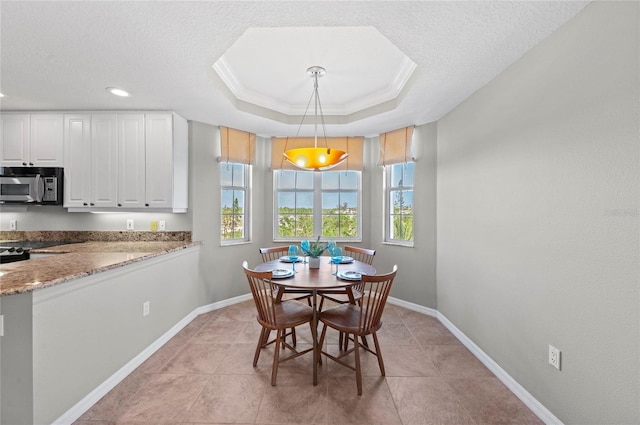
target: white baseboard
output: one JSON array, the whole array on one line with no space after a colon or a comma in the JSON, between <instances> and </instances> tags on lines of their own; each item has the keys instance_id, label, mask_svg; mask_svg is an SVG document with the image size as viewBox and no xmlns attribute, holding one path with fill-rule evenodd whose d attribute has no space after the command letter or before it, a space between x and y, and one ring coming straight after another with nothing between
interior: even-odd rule
<instances>
[{"instance_id":1,"label":"white baseboard","mask_svg":"<svg viewBox=\"0 0 640 425\"><path fill-rule=\"evenodd\" d=\"M547 425L563 425L559 419L527 391L469 338L442 314L436 310L402 300L389 297L387 302L430 316L435 317L467 348L506 386L535 414Z\"/></svg>"},{"instance_id":2,"label":"white baseboard","mask_svg":"<svg viewBox=\"0 0 640 425\"><path fill-rule=\"evenodd\" d=\"M438 312L437 317L442 324L467 348L506 386L535 414L547 425L564 425L559 419L523 387L503 369L489 356L442 314Z\"/></svg>"},{"instance_id":3,"label":"white baseboard","mask_svg":"<svg viewBox=\"0 0 640 425\"><path fill-rule=\"evenodd\" d=\"M189 323L199 315L252 299L251 294L247 294L196 308L189 314L129 362L56 420L52 425L69 425L76 420L119 383L159 349ZM561 421L517 382L470 339L442 314L435 309L426 307L395 298L389 296L388 300L389 304L395 305L436 318L498 378L506 386L535 414L547 425L563 425Z\"/></svg>"},{"instance_id":4,"label":"white baseboard","mask_svg":"<svg viewBox=\"0 0 640 425\"><path fill-rule=\"evenodd\" d=\"M390 304L395 305L414 311L424 314L428 316L435 317L437 318L438 312L436 309L434 309L409 302L399 299L392 297L388 297L387 302Z\"/></svg>"},{"instance_id":5,"label":"white baseboard","mask_svg":"<svg viewBox=\"0 0 640 425\"><path fill-rule=\"evenodd\" d=\"M200 314L206 313L238 303L252 299L251 293L245 295L232 298L196 308L130 361L97 387L70 409L54 421L52 425L70 425L117 385L172 338L176 335L188 324Z\"/></svg>"}]
</instances>

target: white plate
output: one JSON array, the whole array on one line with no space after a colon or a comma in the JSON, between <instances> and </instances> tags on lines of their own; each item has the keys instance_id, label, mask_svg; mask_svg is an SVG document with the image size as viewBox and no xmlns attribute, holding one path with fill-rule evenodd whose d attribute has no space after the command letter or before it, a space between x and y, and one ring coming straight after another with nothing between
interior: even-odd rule
<instances>
[{"instance_id":1,"label":"white plate","mask_svg":"<svg viewBox=\"0 0 640 425\"><path fill-rule=\"evenodd\" d=\"M361 272L353 271L349 270L351 271L340 271L337 276L342 279L347 280L357 281L361 280Z\"/></svg>"},{"instance_id":2,"label":"white plate","mask_svg":"<svg viewBox=\"0 0 640 425\"><path fill-rule=\"evenodd\" d=\"M338 264L347 264L355 262L353 261L355 260L351 257L347 256L343 256L340 263ZM334 264L332 259L331 261L334 265L335 263Z\"/></svg>"},{"instance_id":3,"label":"white plate","mask_svg":"<svg viewBox=\"0 0 640 425\"><path fill-rule=\"evenodd\" d=\"M282 256L281 258L280 256L280 261L288 263L292 263L292 262L289 256ZM295 262L297 263L302 261L302 260L299 256L298 258Z\"/></svg>"},{"instance_id":4,"label":"white plate","mask_svg":"<svg viewBox=\"0 0 640 425\"><path fill-rule=\"evenodd\" d=\"M273 279L286 278L294 275L294 272L290 269L276 269L272 270L272 277Z\"/></svg>"}]
</instances>

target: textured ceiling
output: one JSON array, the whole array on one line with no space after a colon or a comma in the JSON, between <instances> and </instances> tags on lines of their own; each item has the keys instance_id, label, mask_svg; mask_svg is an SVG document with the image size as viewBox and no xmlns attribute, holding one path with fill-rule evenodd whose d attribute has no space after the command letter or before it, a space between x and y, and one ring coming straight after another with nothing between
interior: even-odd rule
<instances>
[{"instance_id":1,"label":"textured ceiling","mask_svg":"<svg viewBox=\"0 0 640 425\"><path fill-rule=\"evenodd\" d=\"M298 129L297 101L289 105L290 111L275 111L278 116L270 115L270 107L236 97L212 66L252 29L320 27L346 27L369 28L377 32L383 41L413 62L416 66L405 88L394 98L364 112L352 108L343 123L327 125L327 135L371 135L412 124L420 124L437 120L489 81L586 6L587 1L443 2L428 1L284 2L263 1L257 2L184 1L166 2L103 1L97 2L41 2L1 1L0 6L0 91L6 95L0 99L1 110L70 110L153 109L172 110L190 120L243 129L262 135L295 135ZM336 109L343 99L356 96L348 89L363 90L369 84L379 84L371 76L390 72L383 60L376 60L376 50L363 39L355 46L351 43L330 43L308 43L282 54L283 45L256 45L255 55L237 71L242 77L243 87L265 84L264 91L274 99L286 99L292 90L299 89L305 98L311 94L312 82L305 72L310 65L327 66L327 76L319 81L320 98ZM355 67L333 65L336 58L362 55L373 56L374 66L366 67L372 74ZM117 98L104 91L107 86L121 87L133 93L131 98ZM301 134L312 134L313 126L304 125ZM288 84L282 84L282 75L292 75ZM340 92L332 91L331 79Z\"/></svg>"}]
</instances>

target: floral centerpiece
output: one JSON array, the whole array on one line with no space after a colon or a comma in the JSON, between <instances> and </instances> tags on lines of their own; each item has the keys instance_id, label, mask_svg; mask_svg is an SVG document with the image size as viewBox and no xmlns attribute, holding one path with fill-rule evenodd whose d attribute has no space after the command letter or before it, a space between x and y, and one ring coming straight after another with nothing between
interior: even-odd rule
<instances>
[{"instance_id":1,"label":"floral centerpiece","mask_svg":"<svg viewBox=\"0 0 640 425\"><path fill-rule=\"evenodd\" d=\"M303 241L301 244L301 249L303 253L309 257L309 268L319 268L320 262L319 257L323 254L327 247L327 243L320 242L320 236L318 236L315 242L311 244L307 241Z\"/></svg>"}]
</instances>

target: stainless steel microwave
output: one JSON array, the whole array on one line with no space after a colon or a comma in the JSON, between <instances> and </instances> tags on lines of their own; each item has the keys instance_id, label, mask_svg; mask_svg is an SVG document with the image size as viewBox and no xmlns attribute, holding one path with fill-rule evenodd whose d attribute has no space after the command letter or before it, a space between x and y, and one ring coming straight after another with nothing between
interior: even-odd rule
<instances>
[{"instance_id":1,"label":"stainless steel microwave","mask_svg":"<svg viewBox=\"0 0 640 425\"><path fill-rule=\"evenodd\" d=\"M63 168L55 167L0 167L0 204L56 205L62 205L63 201Z\"/></svg>"}]
</instances>

